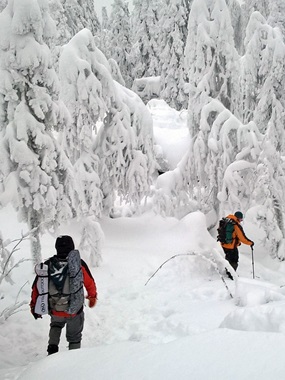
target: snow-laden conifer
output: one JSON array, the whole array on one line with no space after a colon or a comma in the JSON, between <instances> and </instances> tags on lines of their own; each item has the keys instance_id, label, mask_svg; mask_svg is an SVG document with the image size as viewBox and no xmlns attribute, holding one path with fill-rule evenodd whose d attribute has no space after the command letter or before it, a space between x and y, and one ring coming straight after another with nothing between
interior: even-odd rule
<instances>
[{"instance_id":1,"label":"snow-laden conifer","mask_svg":"<svg viewBox=\"0 0 285 380\"><path fill-rule=\"evenodd\" d=\"M133 44L130 58L133 65L133 78L139 78L151 76L156 76L160 74L160 57L159 59L160 49L158 45L159 32L159 20L162 7L161 0L134 0L133 5L134 6L132 14L131 27L133 40Z\"/></svg>"},{"instance_id":2,"label":"snow-laden conifer","mask_svg":"<svg viewBox=\"0 0 285 380\"><path fill-rule=\"evenodd\" d=\"M84 252L84 256L88 257L92 267L98 267L102 261L102 255L101 257L102 250L102 246L104 239L104 234L102 230L99 222L94 217L91 216L84 218L82 227L81 236L79 247L80 252Z\"/></svg>"},{"instance_id":3,"label":"snow-laden conifer","mask_svg":"<svg viewBox=\"0 0 285 380\"><path fill-rule=\"evenodd\" d=\"M254 120L261 132L265 132L270 120L275 126L275 130L278 135L278 144L276 141L276 148L280 151L284 151L284 132L283 121L285 101L283 87L284 89L285 51L285 47L280 29L269 26L263 16L258 12L254 12L251 16L247 29L245 42L246 54L242 58L241 87L242 101L240 115L242 115L244 121Z\"/></svg>"},{"instance_id":4,"label":"snow-laden conifer","mask_svg":"<svg viewBox=\"0 0 285 380\"><path fill-rule=\"evenodd\" d=\"M96 44L98 47L104 54L107 58L111 58L111 50L110 46L111 42L111 33L110 22L106 7L102 7L102 12L101 19L102 17L101 27L100 31L95 37Z\"/></svg>"},{"instance_id":5,"label":"snow-laden conifer","mask_svg":"<svg viewBox=\"0 0 285 380\"><path fill-rule=\"evenodd\" d=\"M245 27L243 27L243 22L242 9L239 1L237 0L226 0L229 10L232 24L234 32L234 36L235 46L239 54L243 54L243 43L245 32Z\"/></svg>"},{"instance_id":6,"label":"snow-laden conifer","mask_svg":"<svg viewBox=\"0 0 285 380\"><path fill-rule=\"evenodd\" d=\"M4 173L2 171L2 193L0 199L1 205L13 202L18 211L21 219L27 221L29 229L33 231L34 237L31 241L32 253L34 262L40 261L41 257L39 234L42 223L48 223L53 227L59 222L57 213L58 199L58 190L66 169L64 161L60 162L60 149L55 140L52 132L54 128L59 128L65 120L66 116L65 109L58 100L58 80L55 72L51 66L51 55L48 46L45 42L50 43L55 28L49 15L47 1L29 0L10 0L6 8L0 15L0 56L1 74L0 78L1 106L1 113L2 145L6 153ZM66 207L70 210L70 205L67 201ZM66 195L63 189L61 196Z\"/></svg>"},{"instance_id":7,"label":"snow-laden conifer","mask_svg":"<svg viewBox=\"0 0 285 380\"><path fill-rule=\"evenodd\" d=\"M132 80L131 73L132 72L130 59L129 57L132 43L131 42L130 19L128 4L123 0L114 0L112 6L112 10L110 18L110 55L117 63L120 69L123 78L128 88L130 88L132 84Z\"/></svg>"},{"instance_id":8,"label":"snow-laden conifer","mask_svg":"<svg viewBox=\"0 0 285 380\"><path fill-rule=\"evenodd\" d=\"M212 2L194 0L191 8L188 25L188 37L185 51L186 61L186 67L188 71L189 81L189 123L192 135L195 136L198 129L201 109L208 101L209 97L219 99L229 110L234 110L236 105L237 88L238 78L238 55L234 45L233 32L229 11L227 6L225 0L216 0Z\"/></svg>"},{"instance_id":9,"label":"snow-laden conifer","mask_svg":"<svg viewBox=\"0 0 285 380\"><path fill-rule=\"evenodd\" d=\"M98 176L98 158L93 152L93 147L94 135L96 132L96 123L100 116L103 117L106 108L102 99L102 86L95 74L95 46L93 36L89 30L84 29L73 37L69 43L65 45L62 51L59 62L59 70L61 87L60 96L62 100L67 106L72 117L72 121L67 125L60 136L61 144L64 150L74 166L75 187L77 195L77 216L88 215L92 215L99 216L101 212L102 195L100 189L100 180Z\"/></svg>"},{"instance_id":10,"label":"snow-laden conifer","mask_svg":"<svg viewBox=\"0 0 285 380\"><path fill-rule=\"evenodd\" d=\"M159 45L161 50L160 56L161 74L160 83L161 81L161 97L170 105L176 109L187 108L188 102L188 96L185 92L185 84L187 80L187 73L185 72L184 57L184 52L187 36L187 30L188 14L185 0L176 0L174 1L167 1L162 11L162 15L159 21L160 29Z\"/></svg>"},{"instance_id":11,"label":"snow-laden conifer","mask_svg":"<svg viewBox=\"0 0 285 380\"><path fill-rule=\"evenodd\" d=\"M104 55L94 44L93 35L86 28L75 36L64 48L60 60L61 97L68 105L74 120L62 134L62 145L75 166L79 168L76 175L80 184L85 183L84 192L78 191L79 199L84 199L90 213L99 215L101 208L100 204L102 199L99 192L96 198L96 191L102 190L105 210L110 211L114 205L114 201L116 193L134 203L138 203L147 191L151 176L154 170L154 163L152 141L152 121L145 107L139 97L113 80L109 63ZM97 130L100 121L103 125ZM88 177L92 184L87 185ZM85 199L90 194L89 202ZM92 188L95 193L91 196Z\"/></svg>"},{"instance_id":12,"label":"snow-laden conifer","mask_svg":"<svg viewBox=\"0 0 285 380\"><path fill-rule=\"evenodd\" d=\"M60 0L63 8L66 20L66 27L72 38L77 33L84 28L89 28L94 36L100 29L100 23L97 16L94 6L94 1L92 0L76 1L78 0Z\"/></svg>"},{"instance_id":13,"label":"snow-laden conifer","mask_svg":"<svg viewBox=\"0 0 285 380\"><path fill-rule=\"evenodd\" d=\"M284 173L284 161L280 153L276 149L272 136L276 136L274 129L274 124L270 122L262 146L262 150L257 162L257 169L255 175L255 183L254 190L252 194L252 201L253 205L259 205L259 207L253 208L252 213L257 224L264 232L264 239L262 243L267 249L268 254L273 258L277 258L282 261L285 260L284 249L285 238L284 219L285 180Z\"/></svg>"},{"instance_id":14,"label":"snow-laden conifer","mask_svg":"<svg viewBox=\"0 0 285 380\"><path fill-rule=\"evenodd\" d=\"M285 2L282 0L271 0L270 3L270 13L267 20L269 24L273 27L278 27L281 31L284 39L285 37Z\"/></svg>"},{"instance_id":15,"label":"snow-laden conifer","mask_svg":"<svg viewBox=\"0 0 285 380\"><path fill-rule=\"evenodd\" d=\"M67 18L66 13L64 7L64 5L61 0L49 0L49 7L51 16L53 19L55 23L56 27L56 31L55 44L58 48L56 49L57 56L59 53L58 51L60 46L68 42L72 36L72 32L70 28L68 28L67 23Z\"/></svg>"},{"instance_id":16,"label":"snow-laden conifer","mask_svg":"<svg viewBox=\"0 0 285 380\"><path fill-rule=\"evenodd\" d=\"M115 80L122 85L125 86L125 82L124 78L123 78L119 67L116 61L112 58L111 57L108 61L108 62L110 66L112 76L114 80Z\"/></svg>"}]
</instances>

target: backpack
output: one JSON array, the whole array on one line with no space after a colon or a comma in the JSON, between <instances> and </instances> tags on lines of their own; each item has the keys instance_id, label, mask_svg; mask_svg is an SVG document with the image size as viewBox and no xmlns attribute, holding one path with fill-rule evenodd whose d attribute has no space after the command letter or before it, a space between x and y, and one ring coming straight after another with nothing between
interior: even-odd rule
<instances>
[{"instance_id":1,"label":"backpack","mask_svg":"<svg viewBox=\"0 0 285 380\"><path fill-rule=\"evenodd\" d=\"M219 226L217 230L218 232L217 241L218 241L223 244L228 244L232 243L233 239L234 225L236 224L235 221L229 218L222 218L219 222Z\"/></svg>"},{"instance_id":2,"label":"backpack","mask_svg":"<svg viewBox=\"0 0 285 380\"><path fill-rule=\"evenodd\" d=\"M76 314L84 304L83 275L81 268L81 258L78 250L72 250L68 255L66 259L64 260L57 256L54 256L48 260L49 275L48 286L49 309L56 311L62 311L71 314Z\"/></svg>"}]
</instances>

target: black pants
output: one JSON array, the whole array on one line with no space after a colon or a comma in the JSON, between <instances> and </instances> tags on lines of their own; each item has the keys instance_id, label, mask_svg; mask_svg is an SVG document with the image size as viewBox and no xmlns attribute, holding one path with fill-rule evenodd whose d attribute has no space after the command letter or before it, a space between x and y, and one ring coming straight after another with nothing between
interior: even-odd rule
<instances>
[{"instance_id":1,"label":"black pants","mask_svg":"<svg viewBox=\"0 0 285 380\"><path fill-rule=\"evenodd\" d=\"M239 255L238 248L229 249L225 248L223 248L223 249L225 253L225 258L233 268L236 271L238 267Z\"/></svg>"},{"instance_id":2,"label":"black pants","mask_svg":"<svg viewBox=\"0 0 285 380\"><path fill-rule=\"evenodd\" d=\"M73 317L62 317L51 315L51 319L49 337L49 346L58 346L60 340L61 332L66 324L66 338L69 343L69 349L78 348L80 347L80 343L82 338L82 334L84 323L84 312L82 311L81 313Z\"/></svg>"}]
</instances>

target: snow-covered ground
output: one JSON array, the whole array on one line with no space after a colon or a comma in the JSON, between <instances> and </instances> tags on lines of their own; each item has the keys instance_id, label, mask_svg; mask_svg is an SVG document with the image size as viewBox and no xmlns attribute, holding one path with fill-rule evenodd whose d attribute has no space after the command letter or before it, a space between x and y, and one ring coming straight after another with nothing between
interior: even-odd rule
<instances>
[{"instance_id":1,"label":"snow-covered ground","mask_svg":"<svg viewBox=\"0 0 285 380\"><path fill-rule=\"evenodd\" d=\"M247 216L243 225L248 236L256 242L254 257L255 278L253 280L251 251L248 246L241 246L240 264L236 281L225 280L227 288L212 263L213 259L223 271L223 254L215 239L207 232L205 217L199 212L189 214L182 219L164 218L149 212L141 216L128 218L103 219L101 224L105 235L103 250L103 264L98 268L91 268L98 287L98 303L94 309L85 308L85 326L81 350L68 351L65 336L61 336L60 353L47 357L46 350L50 317L44 316L42 320L34 320L27 305L4 322L0 318L0 379L42 380L67 378L85 380L164 380L168 379L219 380L283 380L285 376L284 354L285 350L285 265L271 259L262 248L258 231ZM18 301L29 300L31 286L34 276L31 262L26 261L13 271L14 285L3 283L0 290L0 312L18 297ZM0 211L0 224L4 240L19 237L27 228L18 223L11 207ZM47 234L42 238L43 258L54 255L55 236ZM72 223L64 227L58 232L72 235L77 246L80 240L78 224ZM24 240L14 258L29 257L29 243ZM155 134L158 143L166 150L161 133L156 129ZM165 128L166 136L174 126L163 127L158 121L155 128ZM180 135L173 134L173 144L180 141ZM184 126L176 129L181 133ZM88 257L82 256L89 263Z\"/></svg>"},{"instance_id":2,"label":"snow-covered ground","mask_svg":"<svg viewBox=\"0 0 285 380\"><path fill-rule=\"evenodd\" d=\"M219 247L206 230L204 216L198 212L189 215L180 221L171 218L165 219L151 213L134 218L103 219L102 226L105 234L104 261L101 267L92 269L98 288L99 296L98 305L93 309L86 308L86 321L81 351L68 352L65 337L61 340L60 353L46 358L46 351L49 317L35 321L26 307L1 325L0 354L0 379L51 379L51 368L56 369L56 378L70 377L80 379L120 379L124 380L155 379L260 379L280 380L285 378L284 354L285 346L285 288L280 287L283 283L281 274L264 267L256 258L255 274L259 278L252 279L250 250L247 246L242 250L237 285L234 281L226 280L228 286L235 298L230 298L229 293L220 277L208 260L202 259ZM9 299L8 291L21 286L27 279L30 284L21 291L27 299L33 277L32 270L26 262L14 275L17 286L5 285L4 294ZM46 235L44 239L44 257L53 254L54 238ZM72 232L76 242L80 240L74 224L64 232ZM196 255L178 256L168 261L151 277L161 264L174 255L193 253ZM28 254L28 247L21 248Z\"/></svg>"},{"instance_id":3,"label":"snow-covered ground","mask_svg":"<svg viewBox=\"0 0 285 380\"><path fill-rule=\"evenodd\" d=\"M155 142L161 147L170 169L175 169L177 165L189 147L190 139L189 131L187 125L187 110L177 111L167 105L164 100L154 99L148 103L148 107L153 119L154 135Z\"/></svg>"}]
</instances>

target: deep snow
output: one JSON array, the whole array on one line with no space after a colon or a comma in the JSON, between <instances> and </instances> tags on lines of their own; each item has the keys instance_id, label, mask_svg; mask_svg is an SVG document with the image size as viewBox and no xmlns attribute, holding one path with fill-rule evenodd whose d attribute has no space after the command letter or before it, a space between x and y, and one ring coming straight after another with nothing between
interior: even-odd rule
<instances>
[{"instance_id":1,"label":"deep snow","mask_svg":"<svg viewBox=\"0 0 285 380\"><path fill-rule=\"evenodd\" d=\"M251 251L248 246L241 246L240 264L236 281L226 280L229 292L211 262L214 258L222 270L224 265L222 252L214 237L207 232L205 216L199 212L192 213L179 220L172 218L164 218L149 212L141 216L130 218L126 217L111 219L104 218L101 223L105 236L102 265L98 268L91 268L98 287L98 303L94 309L85 308L86 320L81 350L68 352L64 334L61 339L60 353L47 358L46 353L49 317L35 321L29 311L28 305L0 325L0 379L60 379L64 378L112 380L147 380L184 379L239 380L243 379L260 380L280 380L285 378L284 354L285 350L285 295L284 264L272 260L261 247L259 232L249 217L245 217L244 228L248 236L256 242L254 254L255 264L255 279L253 279ZM14 285L3 283L0 290L0 310L13 303L15 298L29 302L30 289L34 276L31 262L25 262L13 271ZM11 207L0 211L0 225L4 239L20 237L21 231L26 231L25 225L18 223ZM44 259L54 254L55 235L45 234L42 241ZM172 135L172 141L175 146L175 135L170 123L167 129L158 122L154 128L164 128L164 132L156 130L155 137L162 146L168 133ZM71 234L77 246L80 240L78 224L74 222L62 228L58 233ZM29 257L29 242L24 240L14 257ZM181 142L180 135L187 132L178 127L177 142ZM168 121L177 116L166 110ZM89 261L82 251L83 259ZM230 298L229 291L233 294L234 298Z\"/></svg>"}]
</instances>

